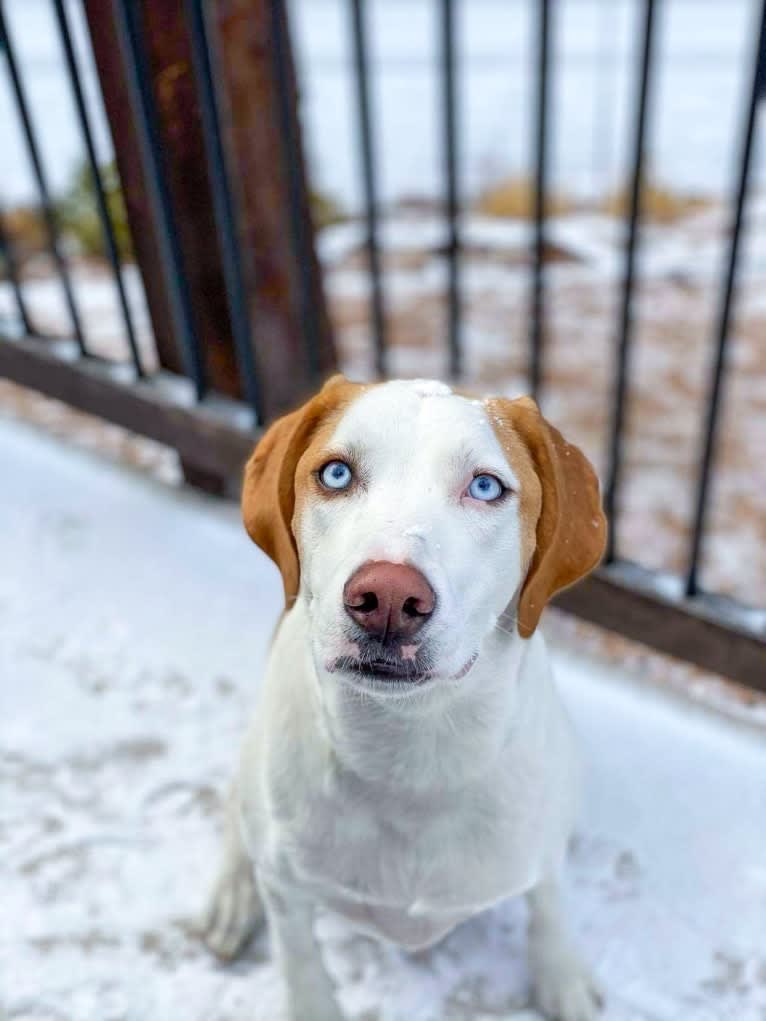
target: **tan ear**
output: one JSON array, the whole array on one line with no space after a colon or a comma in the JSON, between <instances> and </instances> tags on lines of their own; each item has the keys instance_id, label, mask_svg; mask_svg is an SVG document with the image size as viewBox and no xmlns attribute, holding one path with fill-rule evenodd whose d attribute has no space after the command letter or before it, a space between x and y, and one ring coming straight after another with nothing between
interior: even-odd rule
<instances>
[{"instance_id":1,"label":"tan ear","mask_svg":"<svg viewBox=\"0 0 766 1021\"><path fill-rule=\"evenodd\" d=\"M535 402L529 397L512 401L502 400L492 401L493 415L500 414L526 448L541 486L541 506L535 529L535 548L520 594L517 614L519 633L526 639L535 631L544 608L555 593L573 584L586 575L598 564L605 550L607 525L601 504L598 479L592 466L580 449L566 441L558 431L543 418Z\"/></svg>"},{"instance_id":2,"label":"tan ear","mask_svg":"<svg viewBox=\"0 0 766 1021\"><path fill-rule=\"evenodd\" d=\"M297 545L291 526L295 507L295 477L298 464L318 426L328 415L349 403L362 387L337 374L327 381L319 393L300 408L275 421L258 443L245 468L241 500L241 511L246 530L255 543L276 563L282 575L286 605L291 605L298 593L300 582L300 569Z\"/></svg>"}]
</instances>

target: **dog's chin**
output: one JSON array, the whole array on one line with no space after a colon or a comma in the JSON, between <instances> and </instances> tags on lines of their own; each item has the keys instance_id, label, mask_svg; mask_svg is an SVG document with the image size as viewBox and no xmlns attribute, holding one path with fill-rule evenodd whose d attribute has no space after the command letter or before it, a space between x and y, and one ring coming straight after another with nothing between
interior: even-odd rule
<instances>
[{"instance_id":1,"label":"dog's chin","mask_svg":"<svg viewBox=\"0 0 766 1021\"><path fill-rule=\"evenodd\" d=\"M386 696L404 696L417 693L440 683L459 681L469 673L478 658L478 653L473 653L458 671L448 672L426 667L416 661L395 659L362 659L351 656L343 656L328 660L325 665L325 672L336 675L345 683L362 690Z\"/></svg>"}]
</instances>

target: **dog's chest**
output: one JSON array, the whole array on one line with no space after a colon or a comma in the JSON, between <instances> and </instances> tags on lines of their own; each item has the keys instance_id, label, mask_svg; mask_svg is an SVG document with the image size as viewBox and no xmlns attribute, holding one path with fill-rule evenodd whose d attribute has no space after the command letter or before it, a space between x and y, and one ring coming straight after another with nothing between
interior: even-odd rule
<instances>
[{"instance_id":1,"label":"dog's chest","mask_svg":"<svg viewBox=\"0 0 766 1021\"><path fill-rule=\"evenodd\" d=\"M503 785L495 780L460 794L412 798L371 792L341 780L322 794L315 789L310 811L288 821L279 844L288 849L290 873L319 900L367 930L408 947L421 947L437 940L458 923L492 903L528 888L536 880L539 861L539 822L536 831L532 798L517 797L510 806L503 795Z\"/></svg>"}]
</instances>

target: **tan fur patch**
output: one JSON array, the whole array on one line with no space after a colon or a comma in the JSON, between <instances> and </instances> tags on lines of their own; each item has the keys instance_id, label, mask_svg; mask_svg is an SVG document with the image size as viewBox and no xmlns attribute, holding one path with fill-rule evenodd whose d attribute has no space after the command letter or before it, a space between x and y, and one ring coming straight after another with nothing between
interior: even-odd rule
<instances>
[{"instance_id":1,"label":"tan fur patch","mask_svg":"<svg viewBox=\"0 0 766 1021\"><path fill-rule=\"evenodd\" d=\"M520 488L521 552L521 570L524 575L529 567L536 548L536 530L542 507L542 487L529 452L521 437L514 428L512 420L505 412L500 399L488 398L484 402L491 425L502 447L509 465L519 481Z\"/></svg>"},{"instance_id":2,"label":"tan fur patch","mask_svg":"<svg viewBox=\"0 0 766 1021\"><path fill-rule=\"evenodd\" d=\"M513 401L497 398L486 402L492 425L514 469L518 471L524 465L524 479L531 484L520 446L524 449L538 483L536 488L541 496L535 519L534 504L521 505L525 531L529 521L535 520L534 548L520 593L518 609L518 629L522 637L529 637L535 630L545 606L555 593L573 584L589 573L600 561L606 545L607 526L600 499L598 479L589 461L577 447L566 442L559 432L545 420L531 397Z\"/></svg>"},{"instance_id":3,"label":"tan fur patch","mask_svg":"<svg viewBox=\"0 0 766 1021\"><path fill-rule=\"evenodd\" d=\"M292 528L295 535L299 533L299 521L307 502L312 498L334 498L335 494L321 494L318 490L318 485L314 477L314 472L333 455L329 448L329 442L341 418L352 403L370 389L373 384L368 385L348 384L356 389L355 393L348 393L345 400L341 400L336 407L329 411L318 426L305 449L297 466L295 477L295 507L292 523Z\"/></svg>"},{"instance_id":4,"label":"tan fur patch","mask_svg":"<svg viewBox=\"0 0 766 1021\"><path fill-rule=\"evenodd\" d=\"M257 445L245 469L241 503L244 524L253 541L277 564L282 575L286 605L290 606L298 594L300 582L300 565L293 524L297 504L301 504L308 490L308 476L297 478L299 462L314 439L327 434L344 410L369 387L349 381L337 374L327 381L320 392L300 408L274 422Z\"/></svg>"}]
</instances>

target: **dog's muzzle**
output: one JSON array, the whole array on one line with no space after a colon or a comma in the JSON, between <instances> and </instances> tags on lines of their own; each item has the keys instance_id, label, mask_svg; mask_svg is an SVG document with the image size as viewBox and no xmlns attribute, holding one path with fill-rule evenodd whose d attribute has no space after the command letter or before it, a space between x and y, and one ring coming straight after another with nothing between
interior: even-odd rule
<instances>
[{"instance_id":1,"label":"dog's muzzle","mask_svg":"<svg viewBox=\"0 0 766 1021\"><path fill-rule=\"evenodd\" d=\"M374 560L363 565L349 578L344 587L343 598L346 614L364 631L364 636L377 642L382 648L411 640L431 617L436 605L436 597L433 589L423 574L411 565Z\"/></svg>"}]
</instances>

